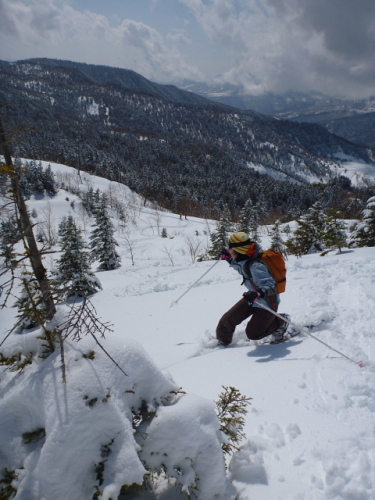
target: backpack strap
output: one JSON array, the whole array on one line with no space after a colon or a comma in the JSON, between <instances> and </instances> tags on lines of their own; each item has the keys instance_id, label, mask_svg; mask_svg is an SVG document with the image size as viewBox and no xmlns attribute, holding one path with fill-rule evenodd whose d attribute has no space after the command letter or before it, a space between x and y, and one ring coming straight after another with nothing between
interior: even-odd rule
<instances>
[{"instance_id":1,"label":"backpack strap","mask_svg":"<svg viewBox=\"0 0 375 500\"><path fill-rule=\"evenodd\" d=\"M256 258L252 259L247 259L244 265L244 269L249 277L250 278L248 278L254 288L257 289L257 287L254 282L252 277L251 268L254 263L257 262L264 264L267 268L270 274L274 280L276 285L276 281L272 272L265 262L260 258ZM276 286L273 288L267 290L263 292L265 297L269 297L275 295L276 293ZM241 285L243 284L246 278L244 277L243 281Z\"/></svg>"}]
</instances>

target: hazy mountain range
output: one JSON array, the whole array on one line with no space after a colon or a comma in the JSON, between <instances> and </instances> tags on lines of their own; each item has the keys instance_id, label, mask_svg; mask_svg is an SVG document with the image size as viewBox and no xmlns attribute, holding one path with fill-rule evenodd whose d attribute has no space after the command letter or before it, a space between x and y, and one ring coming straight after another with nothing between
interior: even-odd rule
<instances>
[{"instance_id":1,"label":"hazy mountain range","mask_svg":"<svg viewBox=\"0 0 375 500\"><path fill-rule=\"evenodd\" d=\"M356 143L375 147L375 96L364 99L347 99L336 97L332 97L316 92L305 93L289 92L282 94L267 93L260 95L250 95L245 93L241 87L229 84L209 84L185 79L175 82L176 86L217 102L236 107L242 110L251 110L299 122L316 123L323 126L333 133Z\"/></svg>"},{"instance_id":2,"label":"hazy mountain range","mask_svg":"<svg viewBox=\"0 0 375 500\"><path fill-rule=\"evenodd\" d=\"M130 70L47 59L31 59L17 62L0 62L0 102L2 117L16 156L65 163L126 184L133 189L173 210L207 211L218 210L227 204L233 212L239 211L249 197L268 211L276 209L283 213L304 210L316 199L317 194L311 184L322 181L331 184L344 170L343 157L369 165L374 169L375 150L355 144L330 133L323 127L310 123L298 123L251 111L244 111L170 85L159 85ZM347 182L343 180L339 185L346 189Z\"/></svg>"}]
</instances>

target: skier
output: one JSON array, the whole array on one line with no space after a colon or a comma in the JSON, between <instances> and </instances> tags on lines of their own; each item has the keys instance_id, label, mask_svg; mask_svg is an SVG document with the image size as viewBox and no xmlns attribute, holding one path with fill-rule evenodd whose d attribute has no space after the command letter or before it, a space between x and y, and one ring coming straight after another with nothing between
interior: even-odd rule
<instances>
[{"instance_id":1,"label":"skier","mask_svg":"<svg viewBox=\"0 0 375 500\"><path fill-rule=\"evenodd\" d=\"M262 262L258 255L261 250L258 244L250 240L248 235L243 232L236 232L229 238L229 249L223 249L220 259L226 261L244 278L243 283L248 290L238 302L221 317L216 330L216 336L220 344L226 346L231 343L236 326L251 316L251 318L246 327L246 335L251 340L258 340L273 334L273 342L280 342L283 338L288 326L288 322L284 322L270 312L259 306L257 302L267 306L277 313L279 301L279 296L276 292L276 282L266 264ZM281 315L289 321L289 315L283 314Z\"/></svg>"}]
</instances>

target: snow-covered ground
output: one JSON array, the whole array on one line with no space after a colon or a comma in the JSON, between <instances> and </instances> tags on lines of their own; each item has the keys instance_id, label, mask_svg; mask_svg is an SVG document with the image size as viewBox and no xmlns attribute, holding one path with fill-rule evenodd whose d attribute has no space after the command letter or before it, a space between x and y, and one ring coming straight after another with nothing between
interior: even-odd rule
<instances>
[{"instance_id":1,"label":"snow-covered ground","mask_svg":"<svg viewBox=\"0 0 375 500\"><path fill-rule=\"evenodd\" d=\"M327 167L329 167L334 174L349 178L354 187L363 187L375 185L375 166L356 159L341 153L335 158L339 167L333 166L327 163ZM288 174L293 173L297 174L310 183L322 182L322 177L319 175L308 174L299 170L298 172L282 172L282 171L261 165L254 164L249 162L248 167L255 170L261 174L268 175L277 180L285 180L292 181ZM323 179L324 182L329 181L329 175L326 175Z\"/></svg>"},{"instance_id":2,"label":"snow-covered ground","mask_svg":"<svg viewBox=\"0 0 375 500\"><path fill-rule=\"evenodd\" d=\"M361 187L370 186L374 184L375 180L375 166L367 164L352 157L343 154L339 154L337 158L340 163L340 169L334 169L336 175L337 174L349 178L353 186L357 187Z\"/></svg>"},{"instance_id":3,"label":"snow-covered ground","mask_svg":"<svg viewBox=\"0 0 375 500\"><path fill-rule=\"evenodd\" d=\"M145 373L166 389L179 386L193 399L217 400L223 386L233 386L252 400L246 419L245 431L247 438L228 463L228 474L238 492L239 500L257 499L278 500L375 500L375 248L345 249L341 255L289 257L287 290L281 297L280 312L287 312L299 325L316 325L311 331L312 335L333 347L335 352L310 336L299 336L289 342L273 345L245 341L244 324L239 327L232 346L228 348L211 347L218 319L242 296L241 278L224 262L220 262L207 272L214 262L197 263L192 256L200 242L202 252L208 242L208 225L213 226L213 222L190 217L181 221L179 215L152 209L146 206L126 188L112 182L83 174L81 182L104 191L113 190L129 205L128 220L125 229L114 219L122 264L118 270L97 273L104 289L91 298L102 321L113 323L113 330L102 343L127 372L137 369L137 350L144 348L151 359ZM68 403L79 405L83 394L69 394L69 380L82 376L89 396L97 374L95 362L85 359L67 366L68 387L62 388L57 360L47 385L39 385L34 404L16 407L13 419L0 421L0 426L11 431L23 418L41 424L52 417L67 418ZM34 461L30 483L43 466L53 475L60 468L61 478L72 465L65 457L75 457L78 465L81 456L95 451L82 448L88 428L98 429L92 416L86 422L72 413L71 418L77 418L77 429L73 436L59 436L59 426L54 427L55 438L50 444L60 448L61 464L49 464L47 452L42 459L38 451L28 459ZM29 208L37 210L39 222L49 210L55 225L65 215L72 214L80 225L90 231L89 223L80 216L78 198L63 190L53 199L30 199ZM21 384L32 367L14 379L21 385L14 385L8 372L2 378L0 389L2 397L15 398L15 387L26 390ZM142 472L135 457L118 457L114 467L116 474L121 474L120 465L134 463L134 477ZM69 485L62 485L59 494L51 479L51 491L56 495L45 499L71 500ZM12 326L15 310L1 310L1 334ZM118 404L108 425L125 431L126 427ZM104 399L107 389L121 373L113 375L100 358L108 377L101 383ZM38 397L50 395L48 415L41 414ZM52 165L54 172L76 173L68 167ZM181 413L181 433L189 432L189 424ZM261 243L265 249L270 241L264 227ZM207 271L205 276L179 301L180 296ZM86 338L83 344L76 344L77 351L91 348ZM46 257L46 264L52 266L52 257ZM144 398L148 398L147 385L143 388ZM168 238L159 235L164 227ZM108 413L101 409L103 419L108 418ZM161 494L159 499L176 498ZM81 470L77 464L77 481ZM166 378L156 372L160 368ZM210 413L202 406L202 412Z\"/></svg>"}]
</instances>

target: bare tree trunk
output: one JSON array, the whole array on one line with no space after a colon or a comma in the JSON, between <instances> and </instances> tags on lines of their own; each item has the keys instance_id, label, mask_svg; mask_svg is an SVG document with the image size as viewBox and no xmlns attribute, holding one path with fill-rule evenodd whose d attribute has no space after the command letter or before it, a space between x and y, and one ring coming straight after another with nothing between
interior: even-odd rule
<instances>
[{"instance_id":1,"label":"bare tree trunk","mask_svg":"<svg viewBox=\"0 0 375 500\"><path fill-rule=\"evenodd\" d=\"M55 305L51 290L50 283L47 277L47 273L42 260L33 231L32 226L24 198L20 189L18 177L12 165L11 150L9 145L6 140L4 131L1 119L0 120L0 144L3 150L5 162L6 166L9 168L8 172L10 176L11 184L16 205L19 212L20 221L22 232L26 240L28 256L36 279L37 279L43 297L43 301L46 309L46 318L51 320L56 311ZM54 344L52 338L46 338L52 351L54 351Z\"/></svg>"}]
</instances>

